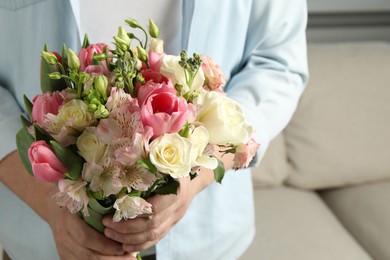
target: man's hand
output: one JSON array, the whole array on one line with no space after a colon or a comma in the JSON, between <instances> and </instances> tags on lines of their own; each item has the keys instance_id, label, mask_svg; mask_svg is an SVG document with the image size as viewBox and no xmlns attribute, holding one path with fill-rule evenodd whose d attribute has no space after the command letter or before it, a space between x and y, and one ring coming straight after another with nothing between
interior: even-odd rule
<instances>
[{"instance_id":1,"label":"man's hand","mask_svg":"<svg viewBox=\"0 0 390 260\"><path fill-rule=\"evenodd\" d=\"M153 215L149 216L142 216L129 220L117 222L113 222L111 215L104 218L103 223L107 228L105 230L105 235L110 238L123 244L123 249L128 252L135 252L144 250L154 245L167 234L170 229L183 217L192 199L197 192L193 189L197 186L193 183L196 178L192 181L188 178L179 179L180 185L177 195L157 195L148 199L148 202L152 204Z\"/></svg>"}]
</instances>

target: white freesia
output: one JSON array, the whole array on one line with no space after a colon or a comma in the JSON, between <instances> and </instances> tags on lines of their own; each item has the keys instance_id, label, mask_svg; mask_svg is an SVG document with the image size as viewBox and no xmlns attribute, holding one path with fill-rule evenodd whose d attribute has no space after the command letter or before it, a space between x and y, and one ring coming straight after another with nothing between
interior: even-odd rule
<instances>
[{"instance_id":1,"label":"white freesia","mask_svg":"<svg viewBox=\"0 0 390 260\"><path fill-rule=\"evenodd\" d=\"M188 85L187 82L184 69L180 66L179 62L180 60L180 56L164 55L162 59L161 67L160 72L163 75L167 77L172 81L173 85L179 84L182 85L182 94L188 92L192 93L196 90L198 90L204 85L205 77L202 68L200 67L195 77L194 78L191 86Z\"/></svg>"},{"instance_id":2,"label":"white freesia","mask_svg":"<svg viewBox=\"0 0 390 260\"><path fill-rule=\"evenodd\" d=\"M150 160L160 173L167 174L171 175L174 178L185 177L189 176L191 168L191 150L192 146L191 142L187 139L182 137L176 133L171 134L166 134L159 137L152 141L150 145Z\"/></svg>"},{"instance_id":3,"label":"white freesia","mask_svg":"<svg viewBox=\"0 0 390 260\"><path fill-rule=\"evenodd\" d=\"M153 52L162 54L164 51L163 47L164 41L160 39L156 38L152 38L149 47L148 52Z\"/></svg>"},{"instance_id":4,"label":"white freesia","mask_svg":"<svg viewBox=\"0 0 390 260\"><path fill-rule=\"evenodd\" d=\"M100 141L98 137L94 133L94 128L90 127L92 128L87 128L78 138L76 143L78 150L79 154L88 162L94 162L98 163L106 156L107 152L108 145L105 144Z\"/></svg>"},{"instance_id":5,"label":"white freesia","mask_svg":"<svg viewBox=\"0 0 390 260\"><path fill-rule=\"evenodd\" d=\"M205 149L209 142L209 134L207 130L204 126L199 126L192 130L188 138L188 140L190 140L192 144L191 154L191 158L192 166L200 166L204 167L208 169L213 169L217 168L218 164L218 162L216 158L206 154L204 154Z\"/></svg>"},{"instance_id":6,"label":"white freesia","mask_svg":"<svg viewBox=\"0 0 390 260\"><path fill-rule=\"evenodd\" d=\"M222 145L229 143L237 145L241 143L247 143L252 135L254 131L253 127L246 122L242 108L238 103L221 93L213 91L203 91L194 102L198 107L197 120L205 126L209 134L209 140L211 144Z\"/></svg>"}]
</instances>

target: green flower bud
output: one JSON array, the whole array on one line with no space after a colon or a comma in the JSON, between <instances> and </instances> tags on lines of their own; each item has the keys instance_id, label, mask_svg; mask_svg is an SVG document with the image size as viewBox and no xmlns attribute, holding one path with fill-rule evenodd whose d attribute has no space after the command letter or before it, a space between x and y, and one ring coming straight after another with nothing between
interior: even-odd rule
<instances>
[{"instance_id":1,"label":"green flower bud","mask_svg":"<svg viewBox=\"0 0 390 260\"><path fill-rule=\"evenodd\" d=\"M104 101L108 100L107 99L107 94L108 80L106 76L103 75L99 75L95 77L94 82L95 88L98 92Z\"/></svg>"},{"instance_id":2,"label":"green flower bud","mask_svg":"<svg viewBox=\"0 0 390 260\"><path fill-rule=\"evenodd\" d=\"M102 105L101 104L101 102L96 98L94 98L90 100L90 104L94 104L98 106Z\"/></svg>"},{"instance_id":3,"label":"green flower bud","mask_svg":"<svg viewBox=\"0 0 390 260\"><path fill-rule=\"evenodd\" d=\"M143 62L147 63L148 59L148 57L147 53L145 49L138 45L137 48L137 55L139 59Z\"/></svg>"},{"instance_id":4,"label":"green flower bud","mask_svg":"<svg viewBox=\"0 0 390 260\"><path fill-rule=\"evenodd\" d=\"M123 55L123 51L126 51L129 47L129 46L126 42L126 41L122 39L117 36L114 36L114 40L116 45L119 50L122 50L121 54L122 53Z\"/></svg>"},{"instance_id":5,"label":"green flower bud","mask_svg":"<svg viewBox=\"0 0 390 260\"><path fill-rule=\"evenodd\" d=\"M91 112L95 112L97 109L97 105L95 104L89 104L88 107L88 111Z\"/></svg>"},{"instance_id":6,"label":"green flower bud","mask_svg":"<svg viewBox=\"0 0 390 260\"><path fill-rule=\"evenodd\" d=\"M56 80L61 79L61 75L62 77L61 73L57 72L52 72L54 73L51 73L47 76L51 79Z\"/></svg>"},{"instance_id":7,"label":"green flower bud","mask_svg":"<svg viewBox=\"0 0 390 260\"><path fill-rule=\"evenodd\" d=\"M159 33L160 33L159 29L155 23L152 19L149 19L149 33L153 38L157 38L159 37Z\"/></svg>"},{"instance_id":8,"label":"green flower bud","mask_svg":"<svg viewBox=\"0 0 390 260\"><path fill-rule=\"evenodd\" d=\"M79 59L75 53L70 49L68 49L68 65L70 69L75 70L79 70L80 66L80 62Z\"/></svg>"},{"instance_id":9,"label":"green flower bud","mask_svg":"<svg viewBox=\"0 0 390 260\"><path fill-rule=\"evenodd\" d=\"M118 31L117 37L118 37L123 40L126 44L128 46L130 46L130 38L125 30L122 26L119 26Z\"/></svg>"},{"instance_id":10,"label":"green flower bud","mask_svg":"<svg viewBox=\"0 0 390 260\"><path fill-rule=\"evenodd\" d=\"M57 64L58 60L57 58L53 53L45 51L42 51L41 54L42 58L49 64L53 65Z\"/></svg>"},{"instance_id":11,"label":"green flower bud","mask_svg":"<svg viewBox=\"0 0 390 260\"><path fill-rule=\"evenodd\" d=\"M98 54L95 53L93 56L93 60L100 62L98 61L104 61L107 57L108 56L104 53Z\"/></svg>"},{"instance_id":12,"label":"green flower bud","mask_svg":"<svg viewBox=\"0 0 390 260\"><path fill-rule=\"evenodd\" d=\"M129 26L133 28L137 28L140 27L139 23L134 19L128 19L124 21L129 25Z\"/></svg>"},{"instance_id":13,"label":"green flower bud","mask_svg":"<svg viewBox=\"0 0 390 260\"><path fill-rule=\"evenodd\" d=\"M109 112L105 106L101 104L100 104L97 109L94 113L94 116L97 118L105 118L109 116Z\"/></svg>"}]
</instances>

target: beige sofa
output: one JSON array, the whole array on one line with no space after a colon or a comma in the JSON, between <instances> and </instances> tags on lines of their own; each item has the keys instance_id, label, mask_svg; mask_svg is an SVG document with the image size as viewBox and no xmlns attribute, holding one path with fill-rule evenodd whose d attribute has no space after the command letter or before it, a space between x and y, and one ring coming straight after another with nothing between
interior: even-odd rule
<instances>
[{"instance_id":1,"label":"beige sofa","mask_svg":"<svg viewBox=\"0 0 390 260\"><path fill-rule=\"evenodd\" d=\"M341 43L309 44L308 53L311 78L292 120L282 133L271 144L261 164L254 172L257 235L251 247L240 260L351 260L390 260L390 44L382 42L361 42L359 43Z\"/></svg>"}]
</instances>

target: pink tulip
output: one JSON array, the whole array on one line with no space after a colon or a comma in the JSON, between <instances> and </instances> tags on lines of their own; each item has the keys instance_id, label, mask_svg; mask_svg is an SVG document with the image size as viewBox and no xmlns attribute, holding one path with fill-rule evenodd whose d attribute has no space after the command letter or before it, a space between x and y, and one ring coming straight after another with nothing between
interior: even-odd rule
<instances>
[{"instance_id":1,"label":"pink tulip","mask_svg":"<svg viewBox=\"0 0 390 260\"><path fill-rule=\"evenodd\" d=\"M28 150L28 155L32 168L35 177L39 180L45 182L50 182L54 183L60 181L58 180L64 179L64 175L67 171L66 167L62 163L57 157L54 153L49 145L45 141L41 140L33 143Z\"/></svg>"},{"instance_id":2,"label":"pink tulip","mask_svg":"<svg viewBox=\"0 0 390 260\"><path fill-rule=\"evenodd\" d=\"M161 74L160 72L150 69L144 69L146 70L142 70L141 73L146 82L151 80L152 81L155 83L160 83L171 84L169 79Z\"/></svg>"},{"instance_id":3,"label":"pink tulip","mask_svg":"<svg viewBox=\"0 0 390 260\"><path fill-rule=\"evenodd\" d=\"M33 124L34 123L36 123L42 127L43 127L43 122L45 118L45 117L48 113L56 115L58 114L59 107L61 106L63 102L63 98L61 96L60 92L57 91L53 93L48 92L35 96L33 100L32 117Z\"/></svg>"},{"instance_id":4,"label":"pink tulip","mask_svg":"<svg viewBox=\"0 0 390 260\"><path fill-rule=\"evenodd\" d=\"M156 84L152 82L148 82L144 87L150 87L153 89L141 104L141 118L144 126L150 126L153 130L153 138L155 138L166 133L175 133L179 131L187 121L192 121L195 116L195 109L192 104L188 104L184 98L176 96L176 90L170 86L162 84Z\"/></svg>"},{"instance_id":5,"label":"pink tulip","mask_svg":"<svg viewBox=\"0 0 390 260\"><path fill-rule=\"evenodd\" d=\"M161 59L163 56L163 54L162 53L150 52L148 55L148 60L150 69L154 70L155 71L160 72L161 64Z\"/></svg>"},{"instance_id":6,"label":"pink tulip","mask_svg":"<svg viewBox=\"0 0 390 260\"><path fill-rule=\"evenodd\" d=\"M100 43L96 44L92 44L90 45L86 48L82 48L78 54L78 57L80 61L80 69L81 71L85 71L88 66L93 65L92 63L94 54L101 54L105 51L104 50L107 45L103 43ZM103 61L102 64L107 71L108 71L106 61Z\"/></svg>"}]
</instances>

